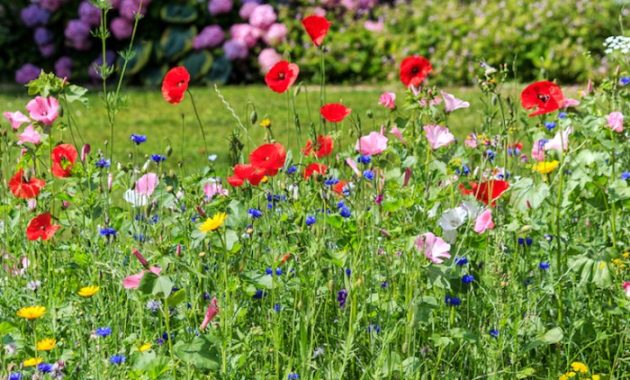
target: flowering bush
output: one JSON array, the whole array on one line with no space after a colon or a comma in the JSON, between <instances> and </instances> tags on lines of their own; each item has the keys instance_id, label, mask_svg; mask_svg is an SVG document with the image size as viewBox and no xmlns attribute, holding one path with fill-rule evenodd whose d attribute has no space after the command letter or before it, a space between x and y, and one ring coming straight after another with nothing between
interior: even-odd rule
<instances>
[{"instance_id":1,"label":"flowering bush","mask_svg":"<svg viewBox=\"0 0 630 380\"><path fill-rule=\"evenodd\" d=\"M304 379L327 378L480 378L484 377L584 379L623 378L630 370L627 360L627 315L630 311L629 251L630 149L626 116L630 113L630 65L626 55L612 56L617 70L599 86L588 85L575 100L556 83L544 80L527 84L515 100L500 92L508 73L485 64L476 68L484 109L472 110L470 103L427 83L440 70L424 56L409 55L395 73L406 90L404 100L384 92L379 101L389 114L383 120L366 119L321 86L317 106L310 102L297 81L304 67L282 60L273 64L265 79L271 96L286 97L300 151L290 150L273 137L273 116L259 121L256 110L245 123L214 87L237 125L229 136L233 166L226 175L209 166L197 173L163 170L173 150L151 152L143 163L143 145L151 136L132 134L126 143L135 147L130 158L113 157L113 137L101 149L81 141L80 122L71 110L81 107L87 90L47 72L27 84L32 99L20 109L3 112L0 158L2 165L0 272L3 352L0 375L9 379L36 378L253 378ZM190 101L205 141L206 137L190 85L196 81L184 66L175 66L162 77L163 107L179 107ZM323 78L328 45L334 38L330 20L316 14L303 18L304 37L319 54ZM457 141L448 126L452 112L481 112L484 117L463 141ZM120 88L101 87L110 130L114 131L122 104ZM266 139L247 152L242 142L256 124L265 129ZM296 113L294 102L304 99L312 112ZM347 146L335 143L350 133L357 141ZM223 3L211 6L214 11L225 9ZM310 120L307 130L300 120Z\"/></svg>"}]
</instances>

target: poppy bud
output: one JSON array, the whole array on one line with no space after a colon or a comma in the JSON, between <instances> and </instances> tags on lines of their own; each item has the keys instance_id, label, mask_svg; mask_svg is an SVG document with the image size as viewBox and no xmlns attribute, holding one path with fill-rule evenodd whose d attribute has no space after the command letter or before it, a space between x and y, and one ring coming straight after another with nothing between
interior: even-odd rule
<instances>
[{"instance_id":1,"label":"poppy bud","mask_svg":"<svg viewBox=\"0 0 630 380\"><path fill-rule=\"evenodd\" d=\"M86 159L91 150L91 146L88 144L84 144L81 150L81 161L85 162Z\"/></svg>"},{"instance_id":2,"label":"poppy bud","mask_svg":"<svg viewBox=\"0 0 630 380\"><path fill-rule=\"evenodd\" d=\"M169 144L166 149L166 153L167 157L170 157L171 156L173 152L173 149Z\"/></svg>"},{"instance_id":3,"label":"poppy bud","mask_svg":"<svg viewBox=\"0 0 630 380\"><path fill-rule=\"evenodd\" d=\"M196 206L196 210L200 216L205 218L206 217L206 213L205 212L200 206Z\"/></svg>"},{"instance_id":4,"label":"poppy bud","mask_svg":"<svg viewBox=\"0 0 630 380\"><path fill-rule=\"evenodd\" d=\"M152 160L147 160L143 166L142 169L143 172L146 172L149 168L151 161Z\"/></svg>"},{"instance_id":5,"label":"poppy bud","mask_svg":"<svg viewBox=\"0 0 630 380\"><path fill-rule=\"evenodd\" d=\"M176 249L176 255L177 257L181 256L182 247L181 244L177 244Z\"/></svg>"},{"instance_id":6,"label":"poppy bud","mask_svg":"<svg viewBox=\"0 0 630 380\"><path fill-rule=\"evenodd\" d=\"M257 113L256 111L252 111L252 113L250 115L250 121L252 125L255 125L257 121L258 117L257 118Z\"/></svg>"},{"instance_id":7,"label":"poppy bud","mask_svg":"<svg viewBox=\"0 0 630 380\"><path fill-rule=\"evenodd\" d=\"M144 267L147 268L149 267L149 264L145 257L136 249L134 248L132 251L133 254Z\"/></svg>"},{"instance_id":8,"label":"poppy bud","mask_svg":"<svg viewBox=\"0 0 630 380\"><path fill-rule=\"evenodd\" d=\"M369 119L372 119L374 115L373 116L373 112L370 108L369 110L367 110L366 114Z\"/></svg>"}]
</instances>

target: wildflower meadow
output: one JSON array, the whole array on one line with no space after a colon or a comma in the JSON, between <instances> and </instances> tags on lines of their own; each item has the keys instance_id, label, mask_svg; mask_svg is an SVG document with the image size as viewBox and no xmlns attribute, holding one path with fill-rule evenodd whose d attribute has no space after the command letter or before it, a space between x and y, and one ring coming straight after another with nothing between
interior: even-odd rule
<instances>
[{"instance_id":1,"label":"wildflower meadow","mask_svg":"<svg viewBox=\"0 0 630 380\"><path fill-rule=\"evenodd\" d=\"M171 64L160 79L162 99L157 107L131 110L151 117L165 109L175 113L188 103L193 112L181 115L181 128L173 126L172 144L157 152L145 148L154 136L137 132L120 139L121 112L129 106L125 78L134 60L133 37L142 15L115 27L132 41L121 52L119 66L109 60L108 2L100 0L89 9L102 55L92 69L99 86L86 88L66 77L43 70L23 88L30 98L17 108L4 109L0 127L0 379L566 379L585 380L630 379L630 150L627 119L630 114L630 42L623 35L600 41L612 69L605 78L583 84L573 98L552 76L522 84L516 97L503 89L519 77L508 65L476 64L469 80L477 86L476 101L433 84L447 82L426 52L410 52L396 64L397 92L383 91L371 101L380 113L360 112L328 88L326 70L336 33L329 33L335 21L317 13L303 15L294 29L282 33L307 40L312 66L306 68L288 50L264 71L264 94L252 104L225 98L219 85L200 87L186 64ZM93 115L87 105L91 92L100 97L88 106L100 108L107 141L83 141L84 125ZM231 118L231 129L212 129L213 116L200 116L207 103L221 104L221 112ZM481 122L466 126L465 138L458 138L449 127L455 115L476 114ZM225 146L227 167L217 166L210 147L219 139ZM175 156L205 155L196 168L174 164ZM205 150L185 151L193 128ZM280 111L266 109L273 97L284 103ZM319 73L313 81L300 77L304 71ZM118 146L127 146L131 154L119 154ZM204 31L196 43L209 43Z\"/></svg>"}]
</instances>

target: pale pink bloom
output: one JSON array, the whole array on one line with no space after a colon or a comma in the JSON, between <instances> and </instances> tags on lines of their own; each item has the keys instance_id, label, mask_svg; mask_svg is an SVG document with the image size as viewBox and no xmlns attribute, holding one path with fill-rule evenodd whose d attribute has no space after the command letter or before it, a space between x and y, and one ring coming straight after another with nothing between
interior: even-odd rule
<instances>
[{"instance_id":1,"label":"pale pink bloom","mask_svg":"<svg viewBox=\"0 0 630 380\"><path fill-rule=\"evenodd\" d=\"M205 317L204 318L199 328L199 330L203 331L208 325L216 316L219 312L219 310L220 310L218 306L216 297L213 297L206 311Z\"/></svg>"},{"instance_id":2,"label":"pale pink bloom","mask_svg":"<svg viewBox=\"0 0 630 380\"><path fill-rule=\"evenodd\" d=\"M623 127L624 119L623 114L619 112L612 112L607 116L607 120L608 126L609 127L615 132L619 133L623 131Z\"/></svg>"},{"instance_id":3,"label":"pale pink bloom","mask_svg":"<svg viewBox=\"0 0 630 380\"><path fill-rule=\"evenodd\" d=\"M149 271L159 276L162 269L156 266L152 266L149 270L143 270L136 274L128 276L123 280L123 287L126 289L137 289L139 286L144 275Z\"/></svg>"},{"instance_id":4,"label":"pale pink bloom","mask_svg":"<svg viewBox=\"0 0 630 380\"><path fill-rule=\"evenodd\" d=\"M36 98L30 101L26 106L26 108L29 112L31 118L44 124L50 126L55 121L59 114L59 104L57 100L53 97L46 97L37 96Z\"/></svg>"},{"instance_id":5,"label":"pale pink bloom","mask_svg":"<svg viewBox=\"0 0 630 380\"><path fill-rule=\"evenodd\" d=\"M622 286L623 286L626 297L630 298L630 281L624 281Z\"/></svg>"},{"instance_id":6,"label":"pale pink bloom","mask_svg":"<svg viewBox=\"0 0 630 380\"><path fill-rule=\"evenodd\" d=\"M395 109L396 107L395 100L396 102L396 94L392 92L384 92L379 98L379 104L391 110Z\"/></svg>"},{"instance_id":7,"label":"pale pink bloom","mask_svg":"<svg viewBox=\"0 0 630 380\"><path fill-rule=\"evenodd\" d=\"M382 32L384 28L384 24L382 20L376 21L368 20L364 22L364 28L369 31L372 32Z\"/></svg>"},{"instance_id":8,"label":"pale pink bloom","mask_svg":"<svg viewBox=\"0 0 630 380\"><path fill-rule=\"evenodd\" d=\"M19 143L18 141L19 144L30 143L37 145L41 143L41 136L35 129L32 125L28 125L20 135L18 135Z\"/></svg>"},{"instance_id":9,"label":"pale pink bloom","mask_svg":"<svg viewBox=\"0 0 630 380\"><path fill-rule=\"evenodd\" d=\"M489 208L478 215L475 222L474 231L480 234L484 233L488 229L494 229L495 225L492 219L492 214Z\"/></svg>"},{"instance_id":10,"label":"pale pink bloom","mask_svg":"<svg viewBox=\"0 0 630 380\"><path fill-rule=\"evenodd\" d=\"M415 245L417 250L424 253L425 256L432 262L436 264L441 264L446 259L450 258L451 256L449 251L451 246L442 239L430 232L428 232L416 238Z\"/></svg>"},{"instance_id":11,"label":"pale pink bloom","mask_svg":"<svg viewBox=\"0 0 630 380\"><path fill-rule=\"evenodd\" d=\"M355 148L359 152L364 155L375 155L379 154L384 151L387 147L388 138L383 135L382 133L374 131L367 135L360 138L357 142Z\"/></svg>"},{"instance_id":12,"label":"pale pink bloom","mask_svg":"<svg viewBox=\"0 0 630 380\"><path fill-rule=\"evenodd\" d=\"M263 29L266 29L274 23L276 22L277 16L272 6L268 4L258 5L251 13L249 18L249 22L252 26Z\"/></svg>"},{"instance_id":13,"label":"pale pink bloom","mask_svg":"<svg viewBox=\"0 0 630 380\"><path fill-rule=\"evenodd\" d=\"M158 176L154 173L147 173L137 180L135 187L135 192L140 195L143 195L148 197L152 195L159 182Z\"/></svg>"},{"instance_id":14,"label":"pale pink bloom","mask_svg":"<svg viewBox=\"0 0 630 380\"><path fill-rule=\"evenodd\" d=\"M420 105L420 106L424 107L431 106L435 106L439 105L442 101L442 98L438 97L436 97L427 102L427 100L423 99L418 101ZM412 89L415 87L411 86Z\"/></svg>"},{"instance_id":15,"label":"pale pink bloom","mask_svg":"<svg viewBox=\"0 0 630 380\"><path fill-rule=\"evenodd\" d=\"M260 53L258 57L258 62L261 69L261 72L266 74L276 63L282 60L282 56L273 48L264 48Z\"/></svg>"},{"instance_id":16,"label":"pale pink bloom","mask_svg":"<svg viewBox=\"0 0 630 380\"><path fill-rule=\"evenodd\" d=\"M565 150L565 152L568 148L569 140L569 136L572 132L572 128L569 127L563 131L558 131L555 136L544 144L543 148L545 151L552 150L558 150L556 151Z\"/></svg>"},{"instance_id":17,"label":"pale pink bloom","mask_svg":"<svg viewBox=\"0 0 630 380\"><path fill-rule=\"evenodd\" d=\"M210 0L209 4L208 5L208 9L211 15L215 16L221 14L228 13L232 10L232 6L233 6L232 0Z\"/></svg>"},{"instance_id":18,"label":"pale pink bloom","mask_svg":"<svg viewBox=\"0 0 630 380\"><path fill-rule=\"evenodd\" d=\"M358 168L357 164L352 158L348 157L345 161L348 166L350 166L350 167L356 175L360 177L361 175L361 173L359 169Z\"/></svg>"},{"instance_id":19,"label":"pale pink bloom","mask_svg":"<svg viewBox=\"0 0 630 380\"><path fill-rule=\"evenodd\" d=\"M327 13L325 9L321 7L317 7L313 9L313 15L322 16L320 17L325 17Z\"/></svg>"},{"instance_id":20,"label":"pale pink bloom","mask_svg":"<svg viewBox=\"0 0 630 380\"><path fill-rule=\"evenodd\" d=\"M32 211L33 210L37 207L37 202L36 198L30 198L32 199L28 199L27 204L28 209Z\"/></svg>"},{"instance_id":21,"label":"pale pink bloom","mask_svg":"<svg viewBox=\"0 0 630 380\"><path fill-rule=\"evenodd\" d=\"M404 139L401 131L395 126L393 126L390 130L390 134L394 135L398 140L404 144L405 144L405 140Z\"/></svg>"},{"instance_id":22,"label":"pale pink bloom","mask_svg":"<svg viewBox=\"0 0 630 380\"><path fill-rule=\"evenodd\" d=\"M244 20L248 21L250 16L253 11L258 5L257 3L253 2L249 2L242 5L240 10L239 11L239 16Z\"/></svg>"},{"instance_id":23,"label":"pale pink bloom","mask_svg":"<svg viewBox=\"0 0 630 380\"><path fill-rule=\"evenodd\" d=\"M450 132L448 128L437 125L427 125L423 127L426 137L432 149L437 149L441 147L449 145L455 141L454 135Z\"/></svg>"},{"instance_id":24,"label":"pale pink bloom","mask_svg":"<svg viewBox=\"0 0 630 380\"><path fill-rule=\"evenodd\" d=\"M265 33L263 39L268 45L273 46L277 45L285 40L288 33L287 27L284 24L276 23L271 25Z\"/></svg>"},{"instance_id":25,"label":"pale pink bloom","mask_svg":"<svg viewBox=\"0 0 630 380\"><path fill-rule=\"evenodd\" d=\"M471 104L469 102L456 98L454 95L441 91L441 94L444 100L445 104L445 108L446 112L452 112L458 109L464 108L468 108Z\"/></svg>"},{"instance_id":26,"label":"pale pink bloom","mask_svg":"<svg viewBox=\"0 0 630 380\"><path fill-rule=\"evenodd\" d=\"M230 29L230 34L233 40L239 41L244 44L247 48L251 48L255 46L257 42L261 35L260 29L254 27L248 24L234 24Z\"/></svg>"},{"instance_id":27,"label":"pale pink bloom","mask_svg":"<svg viewBox=\"0 0 630 380\"><path fill-rule=\"evenodd\" d=\"M17 112L4 112L3 115L11 125L11 127L15 130L17 130L23 123L27 123L30 122L30 119L19 111L15 111Z\"/></svg>"},{"instance_id":28,"label":"pale pink bloom","mask_svg":"<svg viewBox=\"0 0 630 380\"><path fill-rule=\"evenodd\" d=\"M541 139L536 141L533 145L531 154L532 158L533 159L537 161L544 161L545 157L544 148L545 144L545 140Z\"/></svg>"},{"instance_id":29,"label":"pale pink bloom","mask_svg":"<svg viewBox=\"0 0 630 380\"><path fill-rule=\"evenodd\" d=\"M575 107L579 106L580 102L579 100L571 98L567 98L563 100L562 108L566 108Z\"/></svg>"},{"instance_id":30,"label":"pale pink bloom","mask_svg":"<svg viewBox=\"0 0 630 380\"><path fill-rule=\"evenodd\" d=\"M215 195L226 196L228 195L228 190L223 188L221 183L215 182L210 182L204 185L204 192L208 200L211 200Z\"/></svg>"},{"instance_id":31,"label":"pale pink bloom","mask_svg":"<svg viewBox=\"0 0 630 380\"><path fill-rule=\"evenodd\" d=\"M464 142L465 146L472 148L474 148L473 149L477 147L477 138L475 133L471 133L467 135Z\"/></svg>"}]
</instances>

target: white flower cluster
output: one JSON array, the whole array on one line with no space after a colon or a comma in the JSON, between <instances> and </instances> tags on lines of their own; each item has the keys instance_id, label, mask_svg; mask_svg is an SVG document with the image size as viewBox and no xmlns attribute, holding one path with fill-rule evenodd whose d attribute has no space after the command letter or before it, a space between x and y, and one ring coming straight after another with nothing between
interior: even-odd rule
<instances>
[{"instance_id":1,"label":"white flower cluster","mask_svg":"<svg viewBox=\"0 0 630 380\"><path fill-rule=\"evenodd\" d=\"M604 46L606 47L605 54L612 54L616 52L619 52L623 54L630 54L630 37L622 36L611 36L606 38L604 42Z\"/></svg>"}]
</instances>

